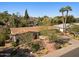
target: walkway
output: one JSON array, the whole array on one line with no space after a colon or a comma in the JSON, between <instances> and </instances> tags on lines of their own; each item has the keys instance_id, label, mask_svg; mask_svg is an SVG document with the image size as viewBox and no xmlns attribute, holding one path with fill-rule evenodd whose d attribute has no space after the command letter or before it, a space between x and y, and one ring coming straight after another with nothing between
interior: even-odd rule
<instances>
[{"instance_id":1,"label":"walkway","mask_svg":"<svg viewBox=\"0 0 79 59\"><path fill-rule=\"evenodd\" d=\"M52 53L56 50L54 46L54 43L49 43L49 40L44 40L44 43L47 50L48 48L48 53L51 53L52 51Z\"/></svg>"}]
</instances>

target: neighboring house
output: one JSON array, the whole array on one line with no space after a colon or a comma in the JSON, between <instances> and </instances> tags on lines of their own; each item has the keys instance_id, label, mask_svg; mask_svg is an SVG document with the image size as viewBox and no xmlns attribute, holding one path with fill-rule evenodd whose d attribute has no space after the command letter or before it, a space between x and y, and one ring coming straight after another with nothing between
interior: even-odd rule
<instances>
[{"instance_id":1,"label":"neighboring house","mask_svg":"<svg viewBox=\"0 0 79 59\"><path fill-rule=\"evenodd\" d=\"M62 33L64 29L63 27L63 24L58 24L60 25L54 25L55 28L60 30ZM66 29L67 29L73 25L68 23L66 25ZM79 23L72 23L75 25L79 25Z\"/></svg>"},{"instance_id":2,"label":"neighboring house","mask_svg":"<svg viewBox=\"0 0 79 59\"><path fill-rule=\"evenodd\" d=\"M63 32L64 28L63 29L63 24L58 24L60 25L54 25L54 27L62 32ZM70 24L66 24L66 30L68 28Z\"/></svg>"}]
</instances>

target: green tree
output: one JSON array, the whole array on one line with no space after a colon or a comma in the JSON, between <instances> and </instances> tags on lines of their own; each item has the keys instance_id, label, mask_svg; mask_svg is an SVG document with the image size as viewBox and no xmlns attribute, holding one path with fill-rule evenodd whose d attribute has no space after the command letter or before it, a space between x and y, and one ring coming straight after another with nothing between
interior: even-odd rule
<instances>
[{"instance_id":1,"label":"green tree","mask_svg":"<svg viewBox=\"0 0 79 59\"><path fill-rule=\"evenodd\" d=\"M27 25L28 27L29 25L29 20L30 22L29 17L27 10L26 8L25 12L24 19Z\"/></svg>"},{"instance_id":2,"label":"green tree","mask_svg":"<svg viewBox=\"0 0 79 59\"><path fill-rule=\"evenodd\" d=\"M67 18L66 23L75 23L76 22L76 18L72 15L69 15Z\"/></svg>"},{"instance_id":3,"label":"green tree","mask_svg":"<svg viewBox=\"0 0 79 59\"><path fill-rule=\"evenodd\" d=\"M72 11L72 8L69 6L68 6L64 7L64 8L66 12L65 21L65 30L66 28L66 24L67 18L69 14L68 15L69 11Z\"/></svg>"},{"instance_id":4,"label":"green tree","mask_svg":"<svg viewBox=\"0 0 79 59\"><path fill-rule=\"evenodd\" d=\"M57 16L53 18L54 25L55 24L61 24L62 22L62 16Z\"/></svg>"},{"instance_id":5,"label":"green tree","mask_svg":"<svg viewBox=\"0 0 79 59\"><path fill-rule=\"evenodd\" d=\"M39 26L43 24L42 23L43 17L38 17L37 25Z\"/></svg>"},{"instance_id":6,"label":"green tree","mask_svg":"<svg viewBox=\"0 0 79 59\"><path fill-rule=\"evenodd\" d=\"M45 15L42 21L43 25L49 26L51 23L48 17L46 16Z\"/></svg>"},{"instance_id":7,"label":"green tree","mask_svg":"<svg viewBox=\"0 0 79 59\"><path fill-rule=\"evenodd\" d=\"M62 13L62 17L63 27L63 33L65 30L65 25L64 14L65 10L66 9L62 8L58 11Z\"/></svg>"},{"instance_id":8,"label":"green tree","mask_svg":"<svg viewBox=\"0 0 79 59\"><path fill-rule=\"evenodd\" d=\"M20 21L18 15L17 16L14 12L11 17L10 23L12 27L19 27Z\"/></svg>"},{"instance_id":9,"label":"green tree","mask_svg":"<svg viewBox=\"0 0 79 59\"><path fill-rule=\"evenodd\" d=\"M30 18L29 17L27 10L26 8L24 17L26 20Z\"/></svg>"},{"instance_id":10,"label":"green tree","mask_svg":"<svg viewBox=\"0 0 79 59\"><path fill-rule=\"evenodd\" d=\"M60 10L61 13L62 11L62 17L64 18L65 18L63 22L64 33L65 31L66 33L66 23L69 11L72 11L72 8L69 6L64 6L66 7L62 7ZM64 12L66 12L66 16L64 17Z\"/></svg>"}]
</instances>

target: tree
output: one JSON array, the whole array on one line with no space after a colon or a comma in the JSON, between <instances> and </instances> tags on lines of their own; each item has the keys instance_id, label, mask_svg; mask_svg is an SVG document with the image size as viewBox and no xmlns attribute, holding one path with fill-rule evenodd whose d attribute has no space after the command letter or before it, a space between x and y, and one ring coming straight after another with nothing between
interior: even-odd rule
<instances>
[{"instance_id":1,"label":"tree","mask_svg":"<svg viewBox=\"0 0 79 59\"><path fill-rule=\"evenodd\" d=\"M29 14L28 16L27 8L25 11L25 16L24 17L26 20L29 19Z\"/></svg>"},{"instance_id":2,"label":"tree","mask_svg":"<svg viewBox=\"0 0 79 59\"><path fill-rule=\"evenodd\" d=\"M62 16L57 16L53 18L54 25L55 24L61 24L62 22Z\"/></svg>"},{"instance_id":3,"label":"tree","mask_svg":"<svg viewBox=\"0 0 79 59\"><path fill-rule=\"evenodd\" d=\"M39 26L43 24L42 23L43 17L38 17L37 25Z\"/></svg>"},{"instance_id":4,"label":"tree","mask_svg":"<svg viewBox=\"0 0 79 59\"><path fill-rule=\"evenodd\" d=\"M27 25L27 24L26 20L22 17L22 19L20 21L20 27L26 27Z\"/></svg>"},{"instance_id":5,"label":"tree","mask_svg":"<svg viewBox=\"0 0 79 59\"><path fill-rule=\"evenodd\" d=\"M42 19L42 24L47 26L50 25L50 21L48 17L44 16L43 21Z\"/></svg>"},{"instance_id":6,"label":"tree","mask_svg":"<svg viewBox=\"0 0 79 59\"><path fill-rule=\"evenodd\" d=\"M66 23L72 23L76 22L76 18L72 15L69 15L67 18Z\"/></svg>"},{"instance_id":7,"label":"tree","mask_svg":"<svg viewBox=\"0 0 79 59\"><path fill-rule=\"evenodd\" d=\"M62 8L58 11L62 13L62 17L63 27L63 33L65 30L65 26L64 15L65 10L66 9Z\"/></svg>"},{"instance_id":8,"label":"tree","mask_svg":"<svg viewBox=\"0 0 79 59\"><path fill-rule=\"evenodd\" d=\"M5 11L1 13L0 14L0 21L3 22L7 27L9 25L9 21L10 15L8 12L9 11Z\"/></svg>"},{"instance_id":9,"label":"tree","mask_svg":"<svg viewBox=\"0 0 79 59\"><path fill-rule=\"evenodd\" d=\"M17 16L14 12L11 17L10 23L11 25L11 27L19 27L20 21L18 15Z\"/></svg>"},{"instance_id":10,"label":"tree","mask_svg":"<svg viewBox=\"0 0 79 59\"><path fill-rule=\"evenodd\" d=\"M66 12L65 21L65 31L66 29L66 23L69 11L72 11L72 8L69 6L67 6L64 8Z\"/></svg>"},{"instance_id":11,"label":"tree","mask_svg":"<svg viewBox=\"0 0 79 59\"><path fill-rule=\"evenodd\" d=\"M69 6L64 6L66 7L62 7L60 10L61 13L62 11L62 17L65 18L65 20L63 22L63 26L64 30L63 28L64 32L66 32L66 23L69 11L72 11L72 8ZM64 17L64 12L66 12L66 16Z\"/></svg>"},{"instance_id":12,"label":"tree","mask_svg":"<svg viewBox=\"0 0 79 59\"><path fill-rule=\"evenodd\" d=\"M25 12L24 19L27 25L28 27L29 25L29 20L30 22L29 17L27 10L26 8Z\"/></svg>"}]
</instances>

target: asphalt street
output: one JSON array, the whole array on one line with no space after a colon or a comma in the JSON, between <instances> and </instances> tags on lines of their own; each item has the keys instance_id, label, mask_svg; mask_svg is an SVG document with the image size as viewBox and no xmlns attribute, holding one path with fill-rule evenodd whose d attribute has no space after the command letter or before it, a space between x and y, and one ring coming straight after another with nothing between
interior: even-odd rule
<instances>
[{"instance_id":1,"label":"asphalt street","mask_svg":"<svg viewBox=\"0 0 79 59\"><path fill-rule=\"evenodd\" d=\"M77 48L61 56L62 57L79 57L79 48Z\"/></svg>"}]
</instances>

